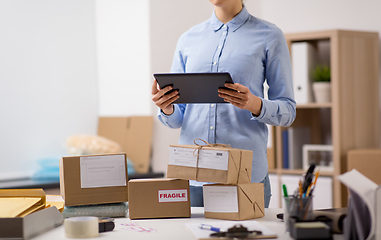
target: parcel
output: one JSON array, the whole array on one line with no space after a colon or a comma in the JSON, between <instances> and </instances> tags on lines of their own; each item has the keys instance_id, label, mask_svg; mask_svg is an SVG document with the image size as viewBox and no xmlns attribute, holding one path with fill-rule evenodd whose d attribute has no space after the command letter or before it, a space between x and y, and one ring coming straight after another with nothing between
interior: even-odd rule
<instances>
[{"instance_id":1,"label":"parcel","mask_svg":"<svg viewBox=\"0 0 381 240\"><path fill-rule=\"evenodd\" d=\"M262 183L245 183L241 184L226 185L218 184L207 184L203 186L204 210L205 214L205 218L210 218L232 220L245 220L259 218L265 216L264 199L264 188Z\"/></svg>"},{"instance_id":2,"label":"parcel","mask_svg":"<svg viewBox=\"0 0 381 240\"><path fill-rule=\"evenodd\" d=\"M190 145L170 145L168 166L167 171L167 177L191 180L195 180L203 182L209 182L227 184L246 183L250 183L251 176L253 151L238 149L214 144L210 144L206 146Z\"/></svg>"}]
</instances>

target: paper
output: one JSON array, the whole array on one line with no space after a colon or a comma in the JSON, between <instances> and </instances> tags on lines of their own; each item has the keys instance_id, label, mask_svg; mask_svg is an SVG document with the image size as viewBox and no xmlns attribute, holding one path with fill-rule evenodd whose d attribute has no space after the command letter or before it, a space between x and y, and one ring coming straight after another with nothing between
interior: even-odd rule
<instances>
[{"instance_id":1,"label":"paper","mask_svg":"<svg viewBox=\"0 0 381 240\"><path fill-rule=\"evenodd\" d=\"M190 148L174 147L170 147L169 158L169 162L168 164L172 165L176 165L190 167L197 167L197 159L198 149Z\"/></svg>"},{"instance_id":2,"label":"paper","mask_svg":"<svg viewBox=\"0 0 381 240\"><path fill-rule=\"evenodd\" d=\"M224 170L224 171L228 170L229 155L229 151L213 150L200 149L198 167L200 168L204 168L220 170Z\"/></svg>"},{"instance_id":3,"label":"paper","mask_svg":"<svg viewBox=\"0 0 381 240\"><path fill-rule=\"evenodd\" d=\"M125 171L126 167L125 162L125 155L107 155L103 156L94 156L80 157L81 183L81 188L95 188L99 187L122 186L126 186L126 175Z\"/></svg>"},{"instance_id":4,"label":"paper","mask_svg":"<svg viewBox=\"0 0 381 240\"><path fill-rule=\"evenodd\" d=\"M204 208L205 212L233 212L235 213L239 211L238 207L237 186L203 186L204 204Z\"/></svg>"},{"instance_id":5,"label":"paper","mask_svg":"<svg viewBox=\"0 0 381 240\"><path fill-rule=\"evenodd\" d=\"M53 206L55 206L61 213L64 209L64 200L61 195L46 195L46 207Z\"/></svg>"},{"instance_id":6,"label":"paper","mask_svg":"<svg viewBox=\"0 0 381 240\"><path fill-rule=\"evenodd\" d=\"M212 226L226 230L238 224L240 224L245 227L250 231L256 230L261 231L262 231L262 237L271 238L276 238L276 233L272 231L258 222L256 221L218 221L214 222L206 222L204 223ZM215 232L209 230L199 228L200 224L201 223L187 223L186 226L192 233L197 239L211 239L210 234Z\"/></svg>"},{"instance_id":7,"label":"paper","mask_svg":"<svg viewBox=\"0 0 381 240\"><path fill-rule=\"evenodd\" d=\"M0 198L0 207L1 205L0 212L0 217L3 218L16 217L21 215L30 208L35 209L34 207L37 203L41 201L41 198L33 198L13 197L7 197L5 198Z\"/></svg>"},{"instance_id":8,"label":"paper","mask_svg":"<svg viewBox=\"0 0 381 240\"><path fill-rule=\"evenodd\" d=\"M348 209L348 216L352 210L354 214L354 220L356 227L357 233L363 233L368 237L365 239L372 239L375 233L376 229L376 218L375 214L376 198L375 194L378 187L379 186L367 178L355 169L354 169L349 172L347 172L337 177L344 185L348 187L351 192L351 196L352 200L358 201L362 200L366 206L366 207L370 214L362 212L366 209L356 209L357 207L360 208L360 204L352 204ZM369 234L363 232L366 228L370 226L363 226L363 224L369 220L367 219L361 219L366 217L368 214L370 217L370 223L371 225Z\"/></svg>"}]
</instances>

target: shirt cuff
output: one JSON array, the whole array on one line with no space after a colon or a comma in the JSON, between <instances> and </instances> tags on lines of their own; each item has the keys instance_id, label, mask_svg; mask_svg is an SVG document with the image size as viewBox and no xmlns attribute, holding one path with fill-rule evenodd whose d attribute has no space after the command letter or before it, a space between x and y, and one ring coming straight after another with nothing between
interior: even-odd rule
<instances>
[{"instance_id":1,"label":"shirt cuff","mask_svg":"<svg viewBox=\"0 0 381 240\"><path fill-rule=\"evenodd\" d=\"M264 99L260 97L259 98L261 99L262 103L261 111L259 115L254 115L256 114L251 113L252 117L251 120L258 119L259 119L263 118L265 110L265 99Z\"/></svg>"}]
</instances>

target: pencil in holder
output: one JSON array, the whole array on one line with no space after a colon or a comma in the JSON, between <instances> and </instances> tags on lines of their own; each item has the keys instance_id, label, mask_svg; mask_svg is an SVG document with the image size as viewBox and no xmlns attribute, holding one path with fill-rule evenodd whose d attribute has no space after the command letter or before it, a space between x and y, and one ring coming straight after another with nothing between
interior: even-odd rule
<instances>
[{"instance_id":1,"label":"pencil in holder","mask_svg":"<svg viewBox=\"0 0 381 240\"><path fill-rule=\"evenodd\" d=\"M294 217L295 218L299 221L308 221L313 219L313 196L311 195L307 197L292 196L284 197L284 219L286 230L286 232L290 232L290 217Z\"/></svg>"}]
</instances>

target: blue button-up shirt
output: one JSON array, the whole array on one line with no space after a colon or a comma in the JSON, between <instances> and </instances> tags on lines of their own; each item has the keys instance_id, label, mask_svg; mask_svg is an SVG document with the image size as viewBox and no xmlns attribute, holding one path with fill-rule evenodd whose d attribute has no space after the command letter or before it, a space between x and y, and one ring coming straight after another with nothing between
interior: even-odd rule
<instances>
[{"instance_id":1,"label":"blue button-up shirt","mask_svg":"<svg viewBox=\"0 0 381 240\"><path fill-rule=\"evenodd\" d=\"M261 98L263 104L260 116L253 116L249 111L240 109L228 103L210 104L175 104L173 115L166 115L160 111L158 115L161 122L165 125L172 128L181 128L179 144L193 144L194 138L200 138L212 143L230 144L234 148L253 150L252 177L252 182L261 182L268 172L267 156L268 124L278 126L289 126L294 121L296 114L292 83L292 78L290 57L286 41L281 30L273 24L254 17L244 8L236 17L226 24L220 22L214 12L210 19L191 28L179 38L173 61L171 72L180 73L223 72L229 72L234 82L239 83L249 88L251 93ZM266 79L269 87L268 99L264 99L264 83Z\"/></svg>"}]
</instances>

